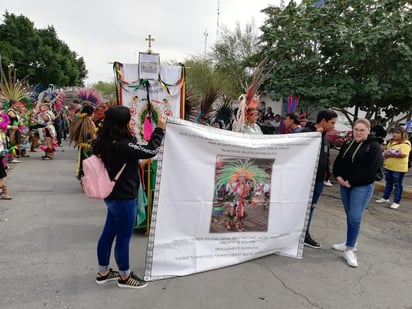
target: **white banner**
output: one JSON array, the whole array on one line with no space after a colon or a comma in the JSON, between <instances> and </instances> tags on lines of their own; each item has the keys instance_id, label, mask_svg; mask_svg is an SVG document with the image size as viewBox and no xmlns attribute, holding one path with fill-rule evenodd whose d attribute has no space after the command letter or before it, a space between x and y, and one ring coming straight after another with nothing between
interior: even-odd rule
<instances>
[{"instance_id":1,"label":"white banner","mask_svg":"<svg viewBox=\"0 0 412 309\"><path fill-rule=\"evenodd\" d=\"M172 276L181 276L232 265L274 253L297 258L302 258L303 242L321 142L320 133L307 133L280 135L247 135L208 127L177 119L168 119L163 148L159 156L157 176L146 262L145 280L157 280Z\"/></svg>"}]
</instances>

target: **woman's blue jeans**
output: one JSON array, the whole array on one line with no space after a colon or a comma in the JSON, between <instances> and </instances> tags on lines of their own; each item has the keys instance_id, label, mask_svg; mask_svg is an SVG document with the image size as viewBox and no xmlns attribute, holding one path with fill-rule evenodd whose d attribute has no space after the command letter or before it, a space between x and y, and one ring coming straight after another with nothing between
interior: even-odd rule
<instances>
[{"instance_id":1,"label":"woman's blue jeans","mask_svg":"<svg viewBox=\"0 0 412 309\"><path fill-rule=\"evenodd\" d=\"M364 212L365 209L371 198L373 194L374 188L374 183L364 186L360 186L352 187L348 188L343 186L340 186L341 197L344 208L346 214L347 224L347 235L346 246L349 247L354 248L357 241Z\"/></svg>"},{"instance_id":2,"label":"woman's blue jeans","mask_svg":"<svg viewBox=\"0 0 412 309\"><path fill-rule=\"evenodd\" d=\"M114 252L115 259L118 266L119 272L122 275L126 275L130 273L129 260L129 247L134 228L136 218L137 204L135 199L129 200L121 200L105 199L104 201L107 207L107 214L105 224L97 246L97 254L99 266L99 271L104 271L108 269L110 264L110 258L112 245L115 237L116 237Z\"/></svg>"},{"instance_id":3,"label":"woman's blue jeans","mask_svg":"<svg viewBox=\"0 0 412 309\"><path fill-rule=\"evenodd\" d=\"M395 203L399 203L402 197L403 189L403 180L405 173L403 172L397 172L386 169L384 171L385 177L385 181L386 183L383 198L388 200L391 194L393 188L394 190L394 201Z\"/></svg>"}]
</instances>

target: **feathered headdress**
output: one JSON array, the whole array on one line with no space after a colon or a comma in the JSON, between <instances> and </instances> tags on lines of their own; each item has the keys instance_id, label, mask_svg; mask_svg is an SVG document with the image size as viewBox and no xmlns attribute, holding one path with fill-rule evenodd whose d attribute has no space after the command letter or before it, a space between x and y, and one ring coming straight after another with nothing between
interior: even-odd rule
<instances>
[{"instance_id":1,"label":"feathered headdress","mask_svg":"<svg viewBox=\"0 0 412 309\"><path fill-rule=\"evenodd\" d=\"M239 99L240 103L236 117L236 121L234 125L233 131L240 132L242 127L246 123L246 119L248 111L256 109L257 110L259 103L259 96L256 94L259 88L268 77L263 71L267 62L267 57L260 62L255 71L250 85L247 90L246 94L242 94Z\"/></svg>"},{"instance_id":2,"label":"feathered headdress","mask_svg":"<svg viewBox=\"0 0 412 309\"><path fill-rule=\"evenodd\" d=\"M221 123L223 128L225 129L230 125L233 115L232 101L229 97L223 96L222 96L213 104L211 114L211 121L212 123L216 122Z\"/></svg>"},{"instance_id":3,"label":"feathered headdress","mask_svg":"<svg viewBox=\"0 0 412 309\"><path fill-rule=\"evenodd\" d=\"M198 112L198 104L199 100L197 96L195 96L193 90L188 87L185 87L185 100L184 104L185 114L185 120L195 122L196 120L197 115L201 115Z\"/></svg>"},{"instance_id":4,"label":"feathered headdress","mask_svg":"<svg viewBox=\"0 0 412 309\"><path fill-rule=\"evenodd\" d=\"M223 185L236 183L241 175L242 175L247 179L258 183L263 182L269 177L267 173L261 168L252 163L248 160L240 160L236 162L230 162L224 165L220 172L219 176L218 176L216 184L216 189Z\"/></svg>"},{"instance_id":5,"label":"feathered headdress","mask_svg":"<svg viewBox=\"0 0 412 309\"><path fill-rule=\"evenodd\" d=\"M53 105L53 109L57 110L57 111L61 110L66 99L66 95L64 91L60 91L57 95Z\"/></svg>"},{"instance_id":6,"label":"feathered headdress","mask_svg":"<svg viewBox=\"0 0 412 309\"><path fill-rule=\"evenodd\" d=\"M296 112L300 100L300 96L295 97L292 93L288 98L286 102L286 113L289 113Z\"/></svg>"},{"instance_id":7,"label":"feathered headdress","mask_svg":"<svg viewBox=\"0 0 412 309\"><path fill-rule=\"evenodd\" d=\"M43 103L47 105L50 109L52 108L57 96L55 92L51 89L50 88L48 89L43 91L39 94L38 99L38 103Z\"/></svg>"},{"instance_id":8,"label":"feathered headdress","mask_svg":"<svg viewBox=\"0 0 412 309\"><path fill-rule=\"evenodd\" d=\"M87 88L80 88L76 90L75 91L76 95L82 100L82 103L89 103L94 106L95 106L100 103L104 102L101 94L99 90L98 90L94 88L91 87Z\"/></svg>"},{"instance_id":9,"label":"feathered headdress","mask_svg":"<svg viewBox=\"0 0 412 309\"><path fill-rule=\"evenodd\" d=\"M210 117L211 107L218 97L218 92L215 88L211 87L208 87L202 99L200 106L200 113L198 116L197 122L199 122L199 124L202 119L206 120Z\"/></svg>"},{"instance_id":10,"label":"feathered headdress","mask_svg":"<svg viewBox=\"0 0 412 309\"><path fill-rule=\"evenodd\" d=\"M25 99L27 90L25 85L24 85L23 81L18 81L16 75L16 71L9 71L8 79L5 74L1 69L0 88L0 99L5 100L4 109L8 110L9 106L11 100L19 102Z\"/></svg>"}]
</instances>

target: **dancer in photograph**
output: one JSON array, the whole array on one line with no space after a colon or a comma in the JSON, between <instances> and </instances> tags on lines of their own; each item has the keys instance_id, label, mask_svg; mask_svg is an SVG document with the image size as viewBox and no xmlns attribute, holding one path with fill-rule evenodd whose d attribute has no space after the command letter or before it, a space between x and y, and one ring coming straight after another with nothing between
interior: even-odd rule
<instances>
[{"instance_id":1,"label":"dancer in photograph","mask_svg":"<svg viewBox=\"0 0 412 309\"><path fill-rule=\"evenodd\" d=\"M244 220L246 216L245 207L248 206L255 188L255 184L265 182L269 176L263 169L251 163L248 159L244 160L239 160L226 163L219 171L217 179L216 188L218 188L224 184L226 187L228 199L227 200L231 203L227 213L228 218L226 222L226 226L227 230L242 231L244 230Z\"/></svg>"}]
</instances>

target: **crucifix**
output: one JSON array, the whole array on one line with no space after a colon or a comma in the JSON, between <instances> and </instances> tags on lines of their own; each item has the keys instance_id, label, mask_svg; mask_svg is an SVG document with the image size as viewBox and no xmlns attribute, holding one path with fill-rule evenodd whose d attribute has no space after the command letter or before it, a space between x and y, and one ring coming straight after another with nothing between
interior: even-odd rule
<instances>
[{"instance_id":1,"label":"crucifix","mask_svg":"<svg viewBox=\"0 0 412 309\"><path fill-rule=\"evenodd\" d=\"M150 35L149 33L148 38L145 38L146 41L148 41L148 52L150 55L152 51L151 48L152 47L151 44L153 40L154 42L154 38L151 37L151 33Z\"/></svg>"}]
</instances>

